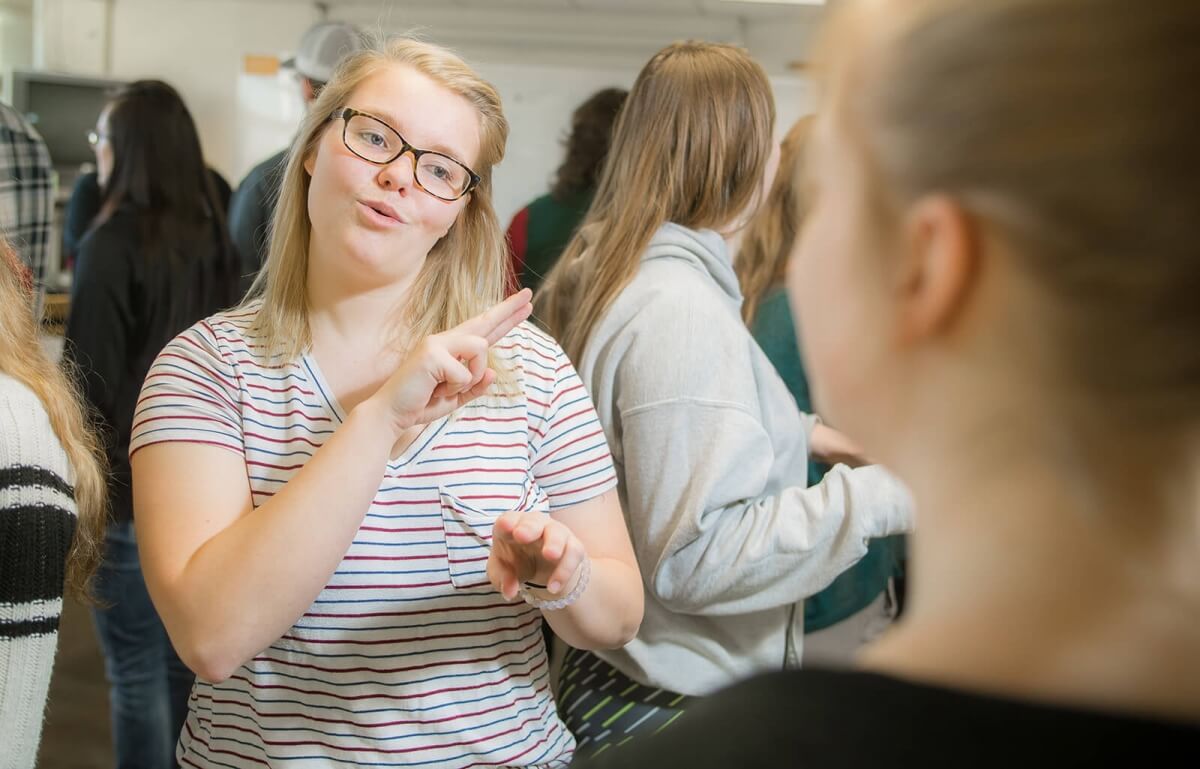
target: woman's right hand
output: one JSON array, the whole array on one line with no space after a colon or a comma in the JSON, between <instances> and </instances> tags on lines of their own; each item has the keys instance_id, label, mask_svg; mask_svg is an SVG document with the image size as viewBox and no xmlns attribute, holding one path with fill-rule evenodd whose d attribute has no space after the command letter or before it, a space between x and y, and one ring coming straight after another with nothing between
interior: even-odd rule
<instances>
[{"instance_id":1,"label":"woman's right hand","mask_svg":"<svg viewBox=\"0 0 1200 769\"><path fill-rule=\"evenodd\" d=\"M531 314L531 290L523 289L490 309L447 331L427 337L417 344L396 371L369 400L387 414L398 436L413 425L431 423L485 393L495 378L495 373L488 365L488 350Z\"/></svg>"}]
</instances>

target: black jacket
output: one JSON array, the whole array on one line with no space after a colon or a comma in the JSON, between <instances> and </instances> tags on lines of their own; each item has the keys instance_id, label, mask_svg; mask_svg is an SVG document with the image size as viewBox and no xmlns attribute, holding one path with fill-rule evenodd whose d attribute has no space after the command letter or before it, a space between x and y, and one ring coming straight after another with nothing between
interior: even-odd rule
<instances>
[{"instance_id":1,"label":"black jacket","mask_svg":"<svg viewBox=\"0 0 1200 769\"><path fill-rule=\"evenodd\" d=\"M89 232L79 244L72 286L72 298L66 333L65 356L72 361L85 398L98 419L101 437L111 467L110 498L115 520L126 520L133 515L128 452L134 412L144 379L155 358L168 341L197 320L221 309L222 301L207 300L194 317L181 318L163 278L164 270L142 251L139 212L123 207L105 222ZM183 280L195 289L213 280L225 255L215 221L206 242L188 244L190 257Z\"/></svg>"}]
</instances>

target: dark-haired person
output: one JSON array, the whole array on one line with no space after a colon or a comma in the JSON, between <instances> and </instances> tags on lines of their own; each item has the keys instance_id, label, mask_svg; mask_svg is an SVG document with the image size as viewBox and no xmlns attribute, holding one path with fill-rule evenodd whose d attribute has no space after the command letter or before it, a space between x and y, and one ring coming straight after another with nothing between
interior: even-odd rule
<instances>
[{"instance_id":1,"label":"dark-haired person","mask_svg":"<svg viewBox=\"0 0 1200 769\"><path fill-rule=\"evenodd\" d=\"M95 149L102 192L100 211L78 250L65 350L78 366L82 389L99 422L102 440L113 471L108 490L112 514L96 588L103 607L94 612L111 689L113 731L117 767L173 767L173 749L186 709L192 676L176 656L145 587L134 536L128 452L134 409L145 375L158 352L179 330L235 301L237 263L213 177L206 168L192 117L175 89L159 81L138 81L122 89L100 113L95 132ZM194 383L201 398L204 383Z\"/></svg>"},{"instance_id":2,"label":"dark-haired person","mask_svg":"<svg viewBox=\"0 0 1200 769\"><path fill-rule=\"evenodd\" d=\"M628 92L618 88L608 88L594 93L573 112L571 132L566 143L566 156L556 172L556 178L550 192L532 201L514 216L507 230L507 236L513 277L519 285L536 291L567 246L591 204L600 172L609 150L613 125Z\"/></svg>"},{"instance_id":3,"label":"dark-haired person","mask_svg":"<svg viewBox=\"0 0 1200 769\"><path fill-rule=\"evenodd\" d=\"M96 220L104 200L101 180L98 171L93 171L78 176L67 205L63 231L64 265L72 269L80 245ZM227 180L214 169L210 168L219 202L222 211L229 212L232 190ZM99 134L93 131L89 133L88 140L94 144L100 141Z\"/></svg>"}]
</instances>

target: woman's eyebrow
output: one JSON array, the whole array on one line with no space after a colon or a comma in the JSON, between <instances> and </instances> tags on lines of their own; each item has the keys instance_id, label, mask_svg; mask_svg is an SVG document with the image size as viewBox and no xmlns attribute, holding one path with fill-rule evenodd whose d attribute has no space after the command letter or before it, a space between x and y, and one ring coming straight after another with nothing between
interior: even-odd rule
<instances>
[{"instance_id":1,"label":"woman's eyebrow","mask_svg":"<svg viewBox=\"0 0 1200 769\"><path fill-rule=\"evenodd\" d=\"M369 107L360 111L382 120L399 133L407 140L408 138L399 127L400 122L395 115L384 109L377 109ZM416 148L422 150L431 150L446 155L455 159L459 158L461 153L454 150L439 142L428 146L421 146Z\"/></svg>"}]
</instances>

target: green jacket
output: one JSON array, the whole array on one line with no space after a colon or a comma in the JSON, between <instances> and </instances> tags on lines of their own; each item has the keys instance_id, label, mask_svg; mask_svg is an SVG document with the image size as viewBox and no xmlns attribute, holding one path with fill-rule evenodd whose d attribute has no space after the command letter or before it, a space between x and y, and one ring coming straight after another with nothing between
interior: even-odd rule
<instances>
[{"instance_id":1,"label":"green jacket","mask_svg":"<svg viewBox=\"0 0 1200 769\"><path fill-rule=\"evenodd\" d=\"M510 223L507 234L512 270L520 286L537 290L566 248L587 213L593 198L593 190L576 191L561 201L550 195L540 197L518 212Z\"/></svg>"}]
</instances>

